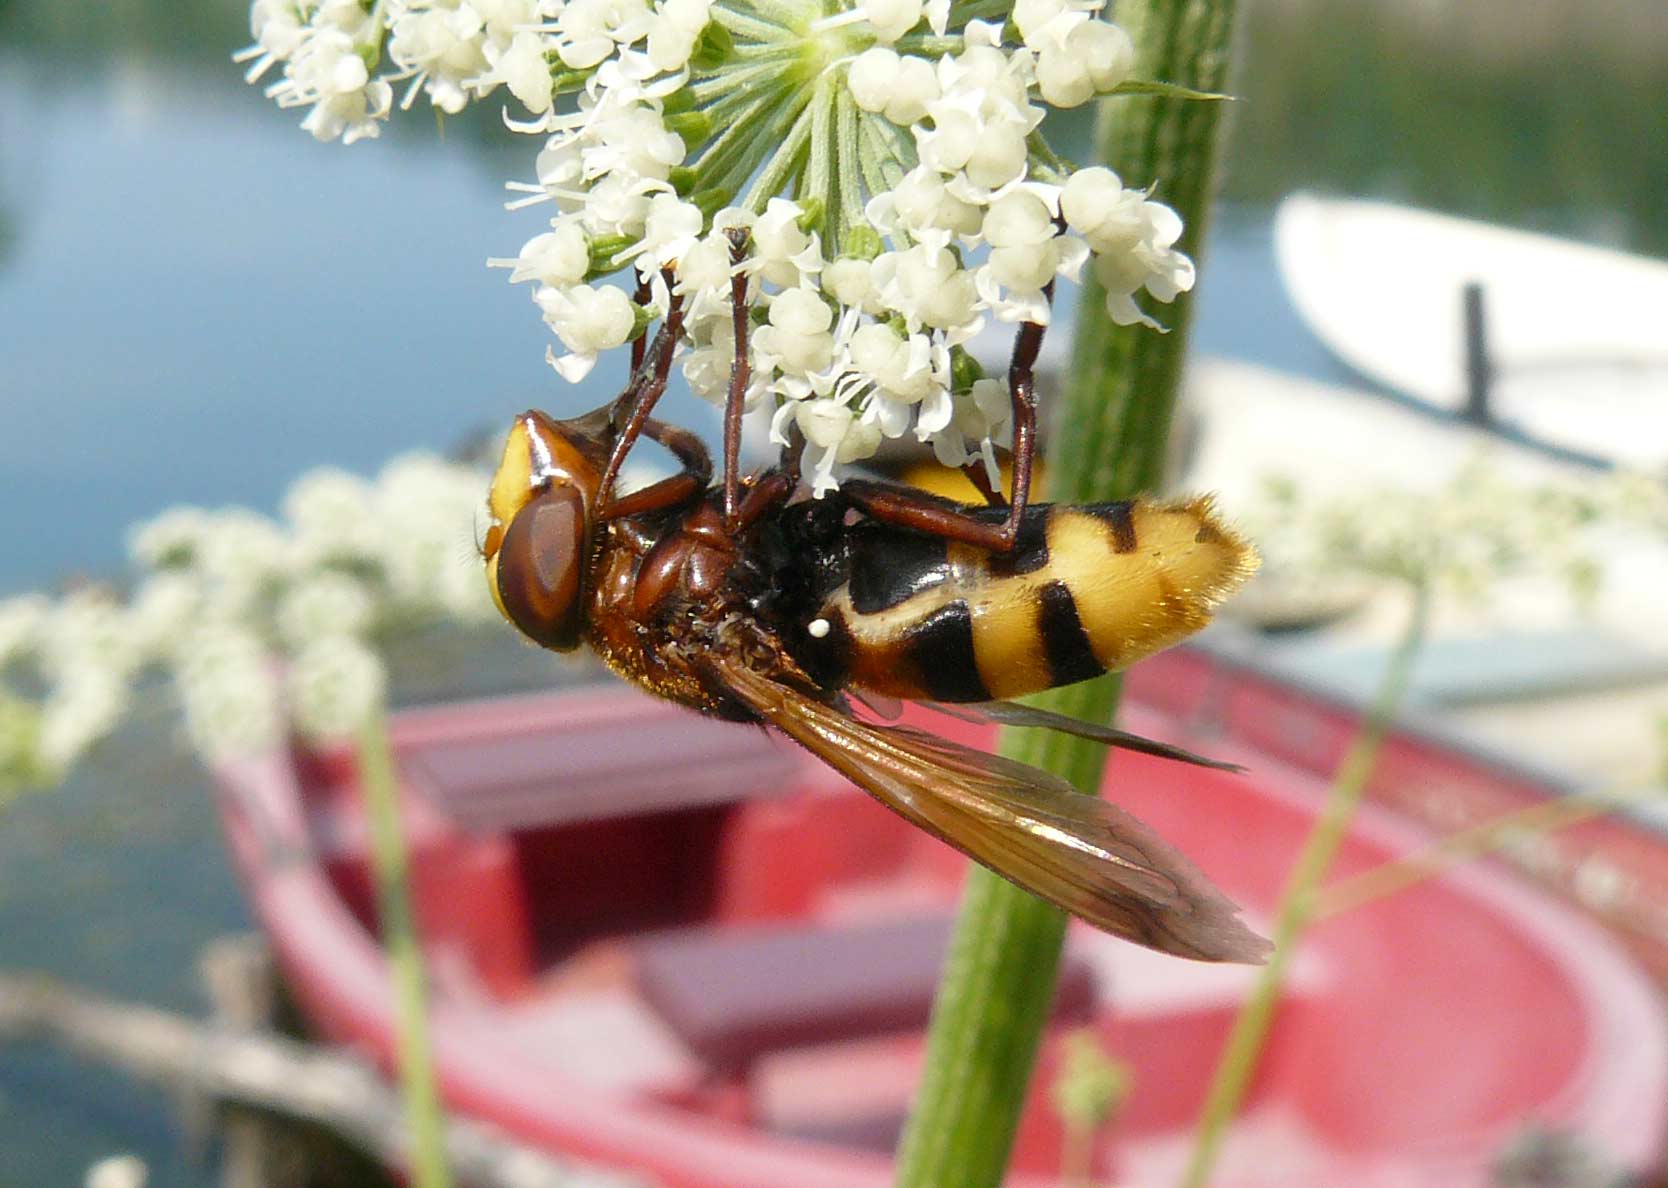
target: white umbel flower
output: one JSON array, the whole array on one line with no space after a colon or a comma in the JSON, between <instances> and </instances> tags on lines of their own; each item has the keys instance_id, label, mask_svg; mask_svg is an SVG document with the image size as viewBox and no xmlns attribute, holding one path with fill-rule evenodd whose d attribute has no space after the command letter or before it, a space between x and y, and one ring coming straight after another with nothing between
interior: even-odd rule
<instances>
[{"instance_id":1,"label":"white umbel flower","mask_svg":"<svg viewBox=\"0 0 1668 1188\"><path fill-rule=\"evenodd\" d=\"M1133 46L1099 0L1017 0L1008 23L968 17L982 8L937 0L776 0L763 7L737 0L395 0L367 7L353 0L294 5L259 0L252 11L251 73L284 68L271 93L284 104L313 106L307 125L321 136L373 136L391 83L447 112L505 87L522 106L508 126L541 138L529 181L512 182L512 209L547 204L552 212L515 253L487 261L525 282L559 344L546 357L571 382L588 377L602 353L642 341L679 301L682 330L675 348L692 391L722 403L733 366L732 281L739 275L750 324L748 406L774 402L774 426L841 424L839 444L816 446L816 483L832 484L836 456L858 457L869 442L912 429L951 456L990 451L989 434L971 432L971 392L950 382L946 360L992 319L1009 325L1046 324L1056 283L1077 281L1090 260L1116 321L1157 326L1141 303L1171 300L1194 280L1172 212L1103 170L1074 172L1048 145L1041 129L1046 108L1076 106L1130 82ZM893 371L866 369L873 326L888 326L916 360L931 358L932 391L919 395ZM750 232L733 245L727 230Z\"/></svg>"}]
</instances>

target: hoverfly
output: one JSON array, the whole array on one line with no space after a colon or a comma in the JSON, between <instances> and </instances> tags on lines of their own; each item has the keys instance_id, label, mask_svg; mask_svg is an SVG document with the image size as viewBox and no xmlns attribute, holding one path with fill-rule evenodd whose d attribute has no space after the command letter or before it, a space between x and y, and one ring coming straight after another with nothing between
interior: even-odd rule
<instances>
[{"instance_id":1,"label":"hoverfly","mask_svg":"<svg viewBox=\"0 0 1668 1188\"><path fill-rule=\"evenodd\" d=\"M971 708L991 719L1060 729L1125 748L1218 767L1176 748L1004 700L1120 668L1201 628L1214 605L1255 569L1255 552L1216 519L1207 500L973 508L882 483L851 480L820 500L790 501L799 482L794 449L773 469L741 479L727 449L725 481L709 490L712 462L698 437L646 414L667 377L677 332L676 305L622 400L565 422L531 410L515 419L490 488L482 552L493 597L507 620L540 645L563 652L587 643L615 672L648 691L718 717L773 726L896 812L1018 885L1107 931L1156 949L1203 960L1259 961L1268 947L1238 919L1237 908L1182 855L1121 809L1027 765L857 715L852 698L904 698ZM681 461L681 473L621 497L610 490L620 459L638 433L662 444Z\"/></svg>"}]
</instances>

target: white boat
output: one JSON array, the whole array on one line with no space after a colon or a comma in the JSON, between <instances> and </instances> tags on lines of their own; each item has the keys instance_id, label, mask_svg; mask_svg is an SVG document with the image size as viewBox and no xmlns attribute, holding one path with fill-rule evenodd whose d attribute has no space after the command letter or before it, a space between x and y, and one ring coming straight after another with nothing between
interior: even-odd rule
<instances>
[{"instance_id":1,"label":"white boat","mask_svg":"<svg viewBox=\"0 0 1668 1188\"><path fill-rule=\"evenodd\" d=\"M1359 374L1401 395L1456 414L1467 411L1468 380L1465 290L1473 283L1481 288L1484 353L1490 378L1487 395L1488 423L1540 444L1597 459L1656 470L1668 467L1668 262L1380 202L1331 199L1298 193L1284 200L1275 219L1276 254L1283 279L1297 310L1330 351Z\"/></svg>"}]
</instances>

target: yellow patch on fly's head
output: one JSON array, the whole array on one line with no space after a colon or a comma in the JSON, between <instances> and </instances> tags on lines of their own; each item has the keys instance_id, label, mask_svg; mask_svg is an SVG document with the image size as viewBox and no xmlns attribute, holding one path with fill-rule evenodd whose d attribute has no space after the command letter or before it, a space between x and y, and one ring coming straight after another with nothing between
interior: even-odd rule
<instances>
[{"instance_id":1,"label":"yellow patch on fly's head","mask_svg":"<svg viewBox=\"0 0 1668 1188\"><path fill-rule=\"evenodd\" d=\"M503 604L498 578L499 555L505 532L515 517L548 482L558 440L548 418L538 411L529 411L516 418L508 433L499 463L492 477L486 501L487 524L478 542L485 565L485 575L493 602L505 619L515 623Z\"/></svg>"},{"instance_id":2,"label":"yellow patch on fly's head","mask_svg":"<svg viewBox=\"0 0 1668 1188\"><path fill-rule=\"evenodd\" d=\"M538 450L543 444L545 457L549 454L548 444L539 442L540 428L532 414L522 414L512 425L489 488L487 507L492 522L483 545L483 552L491 563L504 530L535 493L540 471Z\"/></svg>"}]
</instances>

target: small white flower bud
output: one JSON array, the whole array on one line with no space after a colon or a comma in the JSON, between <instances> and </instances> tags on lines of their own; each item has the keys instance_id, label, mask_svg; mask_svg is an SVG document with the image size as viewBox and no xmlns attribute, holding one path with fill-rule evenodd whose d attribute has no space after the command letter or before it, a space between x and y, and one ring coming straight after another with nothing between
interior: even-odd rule
<instances>
[{"instance_id":1,"label":"small white flower bud","mask_svg":"<svg viewBox=\"0 0 1668 1188\"><path fill-rule=\"evenodd\" d=\"M1057 244L1051 242L1029 246L993 249L987 262L995 281L1009 288L1020 290L1040 290L1054 278L1058 264Z\"/></svg>"},{"instance_id":2,"label":"small white flower bud","mask_svg":"<svg viewBox=\"0 0 1668 1188\"><path fill-rule=\"evenodd\" d=\"M832 322L832 312L815 290L802 287L783 290L772 299L769 312L769 323L791 333L801 335L815 335L827 330Z\"/></svg>"},{"instance_id":3,"label":"small white flower bud","mask_svg":"<svg viewBox=\"0 0 1668 1188\"><path fill-rule=\"evenodd\" d=\"M824 268L821 277L825 290L844 306L866 310L873 299L875 292L871 277L871 261L859 259L843 258L831 262Z\"/></svg>"},{"instance_id":4,"label":"small white flower bud","mask_svg":"<svg viewBox=\"0 0 1668 1188\"><path fill-rule=\"evenodd\" d=\"M817 243L813 235L800 228L798 221L804 213L796 202L780 198L772 198L767 205L766 211L753 225L753 258L761 278L766 282L786 287L798 285L806 272L819 272L822 265Z\"/></svg>"},{"instance_id":5,"label":"small white flower bud","mask_svg":"<svg viewBox=\"0 0 1668 1188\"><path fill-rule=\"evenodd\" d=\"M844 437L853 420L854 415L850 407L840 400L828 398L801 402L796 406L796 420L809 445L825 449L836 447Z\"/></svg>"},{"instance_id":6,"label":"small white flower bud","mask_svg":"<svg viewBox=\"0 0 1668 1188\"><path fill-rule=\"evenodd\" d=\"M1065 0L1016 0L1012 10L1012 18L1029 46L1045 26L1068 10Z\"/></svg>"},{"instance_id":7,"label":"small white flower bud","mask_svg":"<svg viewBox=\"0 0 1668 1188\"><path fill-rule=\"evenodd\" d=\"M577 353L594 353L621 345L630 337L635 325L636 307L624 290L611 286L594 287L579 285L564 289L548 287L539 289L536 298L544 312L545 319L568 348Z\"/></svg>"},{"instance_id":8,"label":"small white flower bud","mask_svg":"<svg viewBox=\"0 0 1668 1188\"><path fill-rule=\"evenodd\" d=\"M929 106L941 96L937 75L931 63L916 56L904 56L898 59L898 72L892 80L891 92L883 112L888 120L903 127L921 121L926 116Z\"/></svg>"},{"instance_id":9,"label":"small white flower bud","mask_svg":"<svg viewBox=\"0 0 1668 1188\"><path fill-rule=\"evenodd\" d=\"M579 222L571 217L555 220L553 230L534 237L527 242L514 260L489 259L491 265L511 268L510 283L532 280L557 288L567 288L582 282L590 269L589 240Z\"/></svg>"},{"instance_id":10,"label":"small white flower bud","mask_svg":"<svg viewBox=\"0 0 1668 1188\"><path fill-rule=\"evenodd\" d=\"M971 237L980 231L981 208L957 198L948 191L941 176L930 167L919 166L903 177L893 192L893 206L899 220L905 228L916 230L940 229Z\"/></svg>"},{"instance_id":11,"label":"small white flower bud","mask_svg":"<svg viewBox=\"0 0 1668 1188\"><path fill-rule=\"evenodd\" d=\"M923 7L922 0L865 0L863 10L878 39L884 43L890 44L919 24L922 16Z\"/></svg>"},{"instance_id":12,"label":"small white flower bud","mask_svg":"<svg viewBox=\"0 0 1668 1188\"><path fill-rule=\"evenodd\" d=\"M495 65L496 73L515 97L534 115L541 115L550 110L553 97L553 85L543 36L534 30L515 33L508 50L500 54Z\"/></svg>"},{"instance_id":13,"label":"small white flower bud","mask_svg":"<svg viewBox=\"0 0 1668 1188\"><path fill-rule=\"evenodd\" d=\"M1019 127L986 124L967 159L966 170L968 178L977 186L994 190L1024 175L1026 169L1028 154L1024 129Z\"/></svg>"},{"instance_id":14,"label":"small white flower bud","mask_svg":"<svg viewBox=\"0 0 1668 1188\"><path fill-rule=\"evenodd\" d=\"M835 460L840 463L848 463L872 456L879 446L882 436L878 427L857 419L849 425L837 448Z\"/></svg>"},{"instance_id":15,"label":"small white flower bud","mask_svg":"<svg viewBox=\"0 0 1668 1188\"><path fill-rule=\"evenodd\" d=\"M1091 237L1118 208L1124 191L1120 179L1112 170L1102 167L1092 167L1074 172L1068 179L1061 192L1061 211L1070 227L1086 237Z\"/></svg>"},{"instance_id":16,"label":"small white flower bud","mask_svg":"<svg viewBox=\"0 0 1668 1188\"><path fill-rule=\"evenodd\" d=\"M1091 66L1080 44L1074 36L1063 45L1045 42L1038 52L1036 64L1036 80L1040 94L1044 101L1057 108L1071 108L1079 106L1093 98L1096 93Z\"/></svg>"},{"instance_id":17,"label":"small white flower bud","mask_svg":"<svg viewBox=\"0 0 1668 1188\"><path fill-rule=\"evenodd\" d=\"M862 110L877 113L884 113L899 73L899 56L892 50L878 46L866 50L851 62L848 68L847 83L854 102Z\"/></svg>"},{"instance_id":18,"label":"small white flower bud","mask_svg":"<svg viewBox=\"0 0 1668 1188\"><path fill-rule=\"evenodd\" d=\"M1029 247L1045 243L1056 236L1056 228L1052 213L1042 199L1031 193L1016 190L997 200L986 210L982 225L983 237L995 248Z\"/></svg>"},{"instance_id":19,"label":"small white flower bud","mask_svg":"<svg viewBox=\"0 0 1668 1188\"><path fill-rule=\"evenodd\" d=\"M1102 20L1091 20L1078 28L1072 35L1083 47L1083 58L1087 62L1096 93L1107 94L1129 79L1134 65L1134 48L1130 38L1122 27Z\"/></svg>"}]
</instances>

